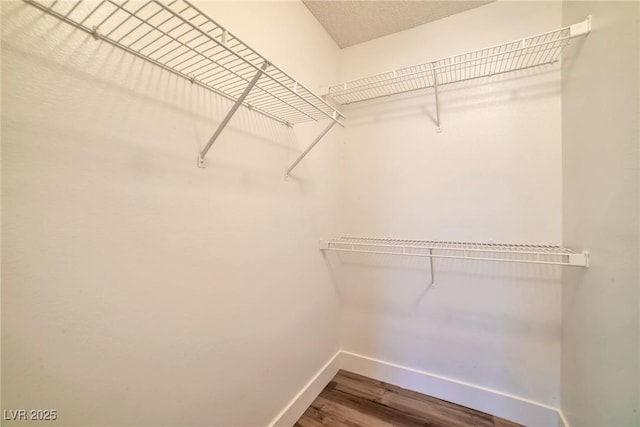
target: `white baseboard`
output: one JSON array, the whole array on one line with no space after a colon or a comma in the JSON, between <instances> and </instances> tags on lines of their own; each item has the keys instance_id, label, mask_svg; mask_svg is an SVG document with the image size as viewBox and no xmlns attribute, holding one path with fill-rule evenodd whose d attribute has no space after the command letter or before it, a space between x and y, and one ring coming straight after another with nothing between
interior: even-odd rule
<instances>
[{"instance_id":1,"label":"white baseboard","mask_svg":"<svg viewBox=\"0 0 640 427\"><path fill-rule=\"evenodd\" d=\"M300 391L269 424L269 427L284 426L288 427L293 426L324 388L336 374L340 368L341 351L338 351L311 379Z\"/></svg>"},{"instance_id":2,"label":"white baseboard","mask_svg":"<svg viewBox=\"0 0 640 427\"><path fill-rule=\"evenodd\" d=\"M510 394L442 376L344 351L338 351L314 376L274 419L268 427L293 426L300 417L340 369L348 371L451 402L504 418L531 427L570 427L561 411L554 407Z\"/></svg>"},{"instance_id":3,"label":"white baseboard","mask_svg":"<svg viewBox=\"0 0 640 427\"><path fill-rule=\"evenodd\" d=\"M532 427L536 426L545 427L558 427L559 413L556 408L527 399L472 384L445 377L348 352L342 351L340 359L341 368L345 370L435 397Z\"/></svg>"}]
</instances>

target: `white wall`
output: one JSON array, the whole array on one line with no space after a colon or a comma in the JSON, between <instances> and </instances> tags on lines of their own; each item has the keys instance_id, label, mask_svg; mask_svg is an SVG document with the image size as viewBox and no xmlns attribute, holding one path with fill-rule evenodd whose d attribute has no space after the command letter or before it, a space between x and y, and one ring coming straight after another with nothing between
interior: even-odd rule
<instances>
[{"instance_id":1,"label":"white wall","mask_svg":"<svg viewBox=\"0 0 640 427\"><path fill-rule=\"evenodd\" d=\"M298 125L293 131L242 108L211 150L206 170L194 167L197 154L231 104L162 70L94 40L21 2L2 2L2 252L2 408L55 408L60 412L59 425L264 425L270 421L339 347L353 353L469 383L555 407L560 406L560 340L562 331L562 407L573 425L637 425L638 331L638 186L638 85L637 4L606 8L597 3L499 2L340 51L301 2L198 2L198 6L312 89L549 30L594 14L595 31L564 63L563 106L558 65L446 87L440 90L442 133L435 133L433 95L430 90L346 107L348 128L332 132L300 166L291 182L283 182L281 173L325 124ZM434 288L428 291L429 261L375 256L319 254L316 238L339 234L470 241L559 243L593 252L591 270L564 270L561 332L561 268L437 259ZM609 47L626 34L628 59Z\"/></svg>"},{"instance_id":2,"label":"white wall","mask_svg":"<svg viewBox=\"0 0 640 427\"><path fill-rule=\"evenodd\" d=\"M560 67L556 65L442 88L440 93L442 133L435 133L432 90L360 103L344 109L348 124L341 134L342 195L338 228L341 234L396 238L527 243L560 243L562 237ZM333 255L326 257L341 294L343 350L478 385L555 407L559 404L560 352L560 267L437 259L435 266L436 287L428 291L429 261L357 254ZM561 3L552 2L498 2L340 51L340 81L344 81L520 38L561 27Z\"/></svg>"},{"instance_id":3,"label":"white wall","mask_svg":"<svg viewBox=\"0 0 640 427\"><path fill-rule=\"evenodd\" d=\"M2 409L58 409L58 426L108 425L266 425L337 350L337 295L317 246L318 234L331 234L330 179L313 181L308 176L330 177L324 159L331 154L331 135L296 170L297 178L285 183L282 172L326 124L301 125L294 131L242 108L209 152L207 169L196 168L196 156L228 109L231 103L47 16L23 2L2 2L2 190L3 196L2 321ZM337 47L300 2L198 3L204 10L313 90L335 79Z\"/></svg>"},{"instance_id":4,"label":"white wall","mask_svg":"<svg viewBox=\"0 0 640 427\"><path fill-rule=\"evenodd\" d=\"M636 426L640 424L639 339L640 235L638 231L640 190L639 153L640 149L639 62L640 57L639 6L637 2L563 2L563 22L568 24L589 14L593 14L593 31L587 38L567 49L562 74L564 240L567 245L586 248L591 252L591 268L583 271L567 271L563 278L562 313L562 409L572 426Z\"/></svg>"}]
</instances>

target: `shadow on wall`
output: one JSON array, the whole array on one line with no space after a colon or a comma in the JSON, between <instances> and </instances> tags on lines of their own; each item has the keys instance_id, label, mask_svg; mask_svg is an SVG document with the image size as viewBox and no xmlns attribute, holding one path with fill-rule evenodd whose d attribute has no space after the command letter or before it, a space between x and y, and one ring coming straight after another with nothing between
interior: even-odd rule
<instances>
[{"instance_id":1,"label":"shadow on wall","mask_svg":"<svg viewBox=\"0 0 640 427\"><path fill-rule=\"evenodd\" d=\"M560 67L557 63L516 71L490 77L486 77L444 85L438 89L441 121L446 121L448 112L464 111L502 105L506 102L512 103L528 99L545 98L560 95L559 79ZM350 127L366 126L375 122L399 120L412 117L427 116L434 126L436 125L436 112L434 92L432 87L402 94L392 95L342 106Z\"/></svg>"},{"instance_id":2,"label":"shadow on wall","mask_svg":"<svg viewBox=\"0 0 640 427\"><path fill-rule=\"evenodd\" d=\"M557 302L555 295L560 292L559 284L562 268L558 266L451 259L434 259L434 286L430 287L431 275L429 259L375 254L338 253L327 251L325 260L339 294L343 309L343 324L347 331L345 349L357 352L363 351L374 357L382 357L399 348L407 354L397 354L396 364L403 361L419 368L421 363L432 358L438 359L436 348L460 349L479 356L479 360L507 360L515 341L524 349L535 348L542 343L559 342L560 332L553 305ZM449 351L452 358L460 357L460 363L468 363L468 356ZM495 369L495 376L506 375L490 362L483 369Z\"/></svg>"},{"instance_id":3,"label":"shadow on wall","mask_svg":"<svg viewBox=\"0 0 640 427\"><path fill-rule=\"evenodd\" d=\"M83 97L120 96L143 101L149 108L133 110L137 105L119 104L120 108L106 108L95 111L78 111L78 120L90 120L106 114L112 122L149 122L144 115L154 114L154 107L161 107L182 116L176 126L189 126L183 129L184 133L192 135L191 141L194 161L197 154L207 142L222 119L234 103L163 69L106 43L97 41L90 35L41 12L22 2L3 3L3 49L30 61L36 61L44 76L54 75L49 71L56 71L65 75L70 83L81 82L92 87L92 91L79 94ZM292 153L290 157L295 158L294 153L298 151L295 133L289 128L258 113L240 108L224 132L232 132ZM74 127L48 122L49 132L66 134L69 141L82 140L83 135L74 134ZM64 83L57 81L48 83L46 90L74 91ZM21 40L10 44L4 39ZM131 140L111 142L129 144ZM145 129L140 127L140 136L145 135ZM26 91L43 89L25 87ZM233 168L237 165L229 164L225 167Z\"/></svg>"},{"instance_id":4,"label":"shadow on wall","mask_svg":"<svg viewBox=\"0 0 640 427\"><path fill-rule=\"evenodd\" d=\"M587 41L587 37L579 37L572 40L572 43L563 51L562 60L562 74L563 80L572 81L571 76L573 72L574 66L576 59L580 57L583 47Z\"/></svg>"}]
</instances>

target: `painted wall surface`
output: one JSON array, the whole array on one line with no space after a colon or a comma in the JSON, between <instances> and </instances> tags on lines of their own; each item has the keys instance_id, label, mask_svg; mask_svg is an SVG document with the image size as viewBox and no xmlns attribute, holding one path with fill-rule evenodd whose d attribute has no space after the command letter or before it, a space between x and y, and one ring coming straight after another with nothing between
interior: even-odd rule
<instances>
[{"instance_id":1,"label":"painted wall surface","mask_svg":"<svg viewBox=\"0 0 640 427\"><path fill-rule=\"evenodd\" d=\"M347 235L434 240L559 244L562 237L560 67L555 65L440 88L441 133L435 133L435 107L432 89L360 103L344 108L348 123L340 136L342 193L338 230ZM556 407L559 402L560 355L560 267L456 260L435 260L435 287L430 289L429 259L336 253L327 255L328 265L339 287L342 305L343 350L492 389ZM340 51L340 82L533 35L561 27L561 4L554 2L498 2Z\"/></svg>"},{"instance_id":2,"label":"painted wall surface","mask_svg":"<svg viewBox=\"0 0 640 427\"><path fill-rule=\"evenodd\" d=\"M593 30L588 37L567 49L562 72L564 242L569 245L588 249L591 254L591 268L581 271L566 271L563 277L562 312L562 410L572 426L640 426L639 339L640 235L638 231L640 178L639 158L640 146L640 59L639 4L635 2L570 2L563 2L563 22L567 24L590 14L593 18Z\"/></svg>"},{"instance_id":3,"label":"painted wall surface","mask_svg":"<svg viewBox=\"0 0 640 427\"><path fill-rule=\"evenodd\" d=\"M232 104L152 65L99 41L21 2L2 2L2 392L2 409L57 409L58 420L47 425L83 426L236 425L266 425L338 349L337 294L317 246L318 234L331 234L330 180L317 183L308 176L330 176L324 159L331 154L331 136L302 163L291 181L284 182L283 171L326 124L299 125L293 130L242 108L209 152L207 169L196 168L196 157ZM337 47L300 2L211 2L198 5L313 90L335 79Z\"/></svg>"}]
</instances>

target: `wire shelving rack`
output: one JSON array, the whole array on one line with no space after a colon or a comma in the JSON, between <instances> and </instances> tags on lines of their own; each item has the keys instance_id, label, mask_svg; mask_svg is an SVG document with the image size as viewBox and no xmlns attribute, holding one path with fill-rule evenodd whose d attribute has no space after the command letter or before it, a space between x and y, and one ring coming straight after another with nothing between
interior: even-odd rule
<instances>
[{"instance_id":1,"label":"wire shelving rack","mask_svg":"<svg viewBox=\"0 0 640 427\"><path fill-rule=\"evenodd\" d=\"M552 31L477 50L354 80L329 87L329 96L339 104L343 105L433 87L436 101L436 126L439 131L440 121L438 99L438 87L449 84L521 70L554 63L560 59L563 50L573 38L587 35L591 29L591 17L589 16L582 22Z\"/></svg>"},{"instance_id":2,"label":"wire shelving rack","mask_svg":"<svg viewBox=\"0 0 640 427\"><path fill-rule=\"evenodd\" d=\"M431 241L425 240L408 240L354 237L344 236L336 239L319 241L321 250L407 256L437 258L445 258L522 263L589 267L589 253L585 251L580 253L573 250L555 245L540 245L464 242Z\"/></svg>"},{"instance_id":3,"label":"wire shelving rack","mask_svg":"<svg viewBox=\"0 0 640 427\"><path fill-rule=\"evenodd\" d=\"M23 0L27 3L99 39L139 57L228 99L234 101L234 105L200 154L197 165L204 167L204 158L213 143L236 111L241 105L288 126L298 123L326 119L331 121L329 127L323 131L322 136L343 117L340 112L257 52L225 28L210 18L187 0ZM319 140L319 137L287 171L287 175Z\"/></svg>"}]
</instances>

